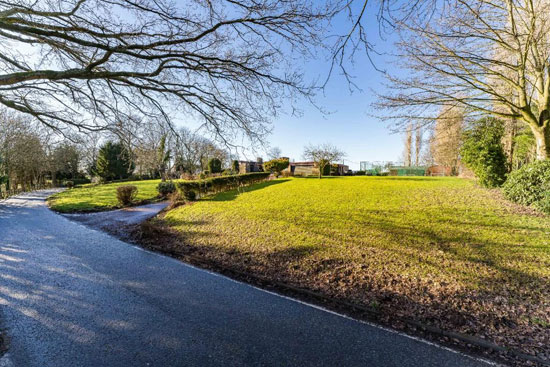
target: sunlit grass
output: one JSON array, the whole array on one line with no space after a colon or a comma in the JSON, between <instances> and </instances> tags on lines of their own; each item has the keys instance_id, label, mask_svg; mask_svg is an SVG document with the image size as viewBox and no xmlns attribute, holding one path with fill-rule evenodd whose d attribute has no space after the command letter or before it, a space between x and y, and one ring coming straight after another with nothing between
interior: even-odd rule
<instances>
[{"instance_id":1,"label":"sunlit grass","mask_svg":"<svg viewBox=\"0 0 550 367\"><path fill-rule=\"evenodd\" d=\"M116 188L123 185L135 185L138 189L136 201L153 200L157 198L158 193L156 187L161 180L144 180L140 181L120 182L101 185L87 185L63 191L52 196L47 200L51 208L60 212L93 211L114 209L119 207L116 197Z\"/></svg>"},{"instance_id":2,"label":"sunlit grass","mask_svg":"<svg viewBox=\"0 0 550 367\"><path fill-rule=\"evenodd\" d=\"M322 179L300 178L282 179L252 186L243 193L232 191L177 208L167 213L164 222L181 233L183 246L222 264L369 305L376 304L386 311L409 316L474 334L479 333L491 337L507 332L546 340L550 334L550 238L550 221L548 217L529 215L501 199L497 193L478 187L472 181L454 178L404 177L341 177ZM502 320L512 320L508 330Z\"/></svg>"}]
</instances>

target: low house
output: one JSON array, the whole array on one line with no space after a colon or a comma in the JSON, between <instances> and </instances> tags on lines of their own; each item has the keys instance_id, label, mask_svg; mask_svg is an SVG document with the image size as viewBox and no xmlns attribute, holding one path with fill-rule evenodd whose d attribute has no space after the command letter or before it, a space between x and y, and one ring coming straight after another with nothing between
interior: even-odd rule
<instances>
[{"instance_id":1,"label":"low house","mask_svg":"<svg viewBox=\"0 0 550 367\"><path fill-rule=\"evenodd\" d=\"M258 172L262 172L264 171L263 166L263 158L259 158L255 161L239 161L239 173L244 174L242 173Z\"/></svg>"},{"instance_id":2,"label":"low house","mask_svg":"<svg viewBox=\"0 0 550 367\"><path fill-rule=\"evenodd\" d=\"M318 164L312 161L305 161L303 162L290 162L288 168L282 172L290 172L291 175L304 176L319 176L319 169ZM331 170L333 175L344 175L348 173L349 169L348 165L340 164L333 164L333 169Z\"/></svg>"}]
</instances>

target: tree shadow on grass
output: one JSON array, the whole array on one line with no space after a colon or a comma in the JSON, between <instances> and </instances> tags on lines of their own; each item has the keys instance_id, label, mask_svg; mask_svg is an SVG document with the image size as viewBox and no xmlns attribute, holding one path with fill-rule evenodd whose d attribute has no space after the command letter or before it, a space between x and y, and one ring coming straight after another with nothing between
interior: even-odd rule
<instances>
[{"instance_id":1,"label":"tree shadow on grass","mask_svg":"<svg viewBox=\"0 0 550 367\"><path fill-rule=\"evenodd\" d=\"M240 194L254 191L266 188L275 185L284 183L290 181L289 179L278 179L280 180L275 180L258 183L241 189L237 189L219 193L214 195L203 198L200 200L207 201L230 201L236 199Z\"/></svg>"}]
</instances>

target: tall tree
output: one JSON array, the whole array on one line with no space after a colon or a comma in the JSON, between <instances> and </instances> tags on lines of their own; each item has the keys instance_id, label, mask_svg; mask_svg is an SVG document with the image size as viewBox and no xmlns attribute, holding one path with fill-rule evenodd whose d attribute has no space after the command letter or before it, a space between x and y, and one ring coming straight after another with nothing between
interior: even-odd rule
<instances>
[{"instance_id":1,"label":"tall tree","mask_svg":"<svg viewBox=\"0 0 550 367\"><path fill-rule=\"evenodd\" d=\"M436 121L433 138L430 147L432 156L436 164L450 168L453 175L457 175L459 164L462 132L464 124L464 114L461 107L453 106L448 106L443 108Z\"/></svg>"},{"instance_id":2,"label":"tall tree","mask_svg":"<svg viewBox=\"0 0 550 367\"><path fill-rule=\"evenodd\" d=\"M157 151L157 160L158 170L161 177L161 181L165 182L166 178L166 174L171 156L171 152L167 145L167 136L166 134L161 137Z\"/></svg>"},{"instance_id":3,"label":"tall tree","mask_svg":"<svg viewBox=\"0 0 550 367\"><path fill-rule=\"evenodd\" d=\"M406 166L411 166L412 158L412 124L409 124L406 131L405 135L404 144L403 158L405 167Z\"/></svg>"},{"instance_id":4,"label":"tall tree","mask_svg":"<svg viewBox=\"0 0 550 367\"><path fill-rule=\"evenodd\" d=\"M404 65L409 71L405 77L389 76L393 92L381 97L380 106L401 111L390 115L401 121L412 116L428 120L433 118L433 105L445 106L450 104L461 105L471 113L488 114L505 119L517 119L530 127L536 141L538 159L547 159L550 154L550 34L547 29L550 22L550 1L540 0L496 1L492 0L449 0L424 21L416 17L410 17L399 22L402 41L398 44L405 59Z\"/></svg>"},{"instance_id":5,"label":"tall tree","mask_svg":"<svg viewBox=\"0 0 550 367\"><path fill-rule=\"evenodd\" d=\"M116 143L108 140L99 150L95 171L103 180L108 181L118 179L123 179L129 177L133 170L133 167L128 152L122 143Z\"/></svg>"},{"instance_id":6,"label":"tall tree","mask_svg":"<svg viewBox=\"0 0 550 367\"><path fill-rule=\"evenodd\" d=\"M415 166L419 166L421 161L421 157L423 146L423 133L422 126L418 123L416 124L415 133Z\"/></svg>"}]
</instances>

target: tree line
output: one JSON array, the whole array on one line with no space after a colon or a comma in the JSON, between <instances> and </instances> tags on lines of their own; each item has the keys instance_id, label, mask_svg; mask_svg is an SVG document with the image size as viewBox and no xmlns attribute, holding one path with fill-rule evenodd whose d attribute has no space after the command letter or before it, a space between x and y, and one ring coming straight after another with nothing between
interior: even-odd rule
<instances>
[{"instance_id":1,"label":"tree line","mask_svg":"<svg viewBox=\"0 0 550 367\"><path fill-rule=\"evenodd\" d=\"M0 115L0 183L5 190L16 189L28 190L48 184L53 186L89 182L91 178L106 181L134 178L138 179L161 178L178 178L184 175L193 175L199 172L208 170L212 163L225 167L232 166L232 157L228 150L208 138L184 128L175 131L169 126L154 122L122 123L115 129L100 132L67 136L60 135L25 116L4 110Z\"/></svg>"}]
</instances>

